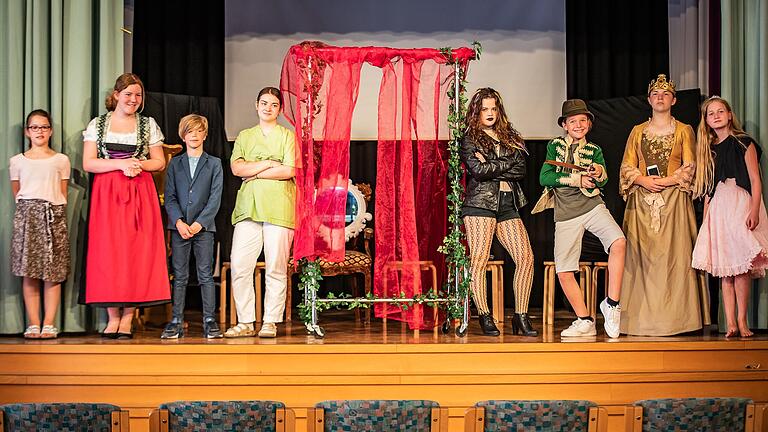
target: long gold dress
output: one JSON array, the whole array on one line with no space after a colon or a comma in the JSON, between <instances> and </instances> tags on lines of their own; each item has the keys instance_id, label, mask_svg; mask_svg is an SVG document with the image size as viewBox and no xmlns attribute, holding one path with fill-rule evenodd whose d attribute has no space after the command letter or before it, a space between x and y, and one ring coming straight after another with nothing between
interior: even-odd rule
<instances>
[{"instance_id":1,"label":"long gold dress","mask_svg":"<svg viewBox=\"0 0 768 432\"><path fill-rule=\"evenodd\" d=\"M635 126L629 136L620 171L620 192L626 201L623 229L627 238L627 248L621 295L621 333L633 335L660 336L672 335L702 329L702 310L708 314L709 299L704 277L691 267L691 254L698 233L690 190L695 168L694 161L695 140L692 128L688 125L675 121L675 132L665 136L653 136L645 132L649 122ZM673 177L677 184L656 194L632 183L639 175L646 175L646 167L657 164L661 177Z\"/></svg>"}]
</instances>

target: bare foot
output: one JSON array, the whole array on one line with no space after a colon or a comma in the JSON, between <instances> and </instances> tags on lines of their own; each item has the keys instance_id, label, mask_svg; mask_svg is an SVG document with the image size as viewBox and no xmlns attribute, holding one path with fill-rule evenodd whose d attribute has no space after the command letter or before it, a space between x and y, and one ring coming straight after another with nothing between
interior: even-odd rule
<instances>
[{"instance_id":1,"label":"bare foot","mask_svg":"<svg viewBox=\"0 0 768 432\"><path fill-rule=\"evenodd\" d=\"M748 325L745 323L739 323L739 327L738 325L740 336L743 337L750 337L754 335L754 333L750 330Z\"/></svg>"},{"instance_id":2,"label":"bare foot","mask_svg":"<svg viewBox=\"0 0 768 432\"><path fill-rule=\"evenodd\" d=\"M727 331L725 335L726 338L732 337L737 335L739 330L737 326L735 325L730 325L729 323Z\"/></svg>"},{"instance_id":3,"label":"bare foot","mask_svg":"<svg viewBox=\"0 0 768 432\"><path fill-rule=\"evenodd\" d=\"M111 333L115 333L118 331L119 325L119 321L115 321L113 322L109 322L103 331L103 333L107 333L107 334Z\"/></svg>"}]
</instances>

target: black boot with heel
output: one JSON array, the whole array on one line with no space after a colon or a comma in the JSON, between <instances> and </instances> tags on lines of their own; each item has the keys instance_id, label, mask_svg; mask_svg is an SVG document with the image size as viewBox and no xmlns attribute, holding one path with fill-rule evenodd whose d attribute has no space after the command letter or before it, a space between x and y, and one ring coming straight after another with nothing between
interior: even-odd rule
<instances>
[{"instance_id":1,"label":"black boot with heel","mask_svg":"<svg viewBox=\"0 0 768 432\"><path fill-rule=\"evenodd\" d=\"M512 318L512 326L513 334L517 335L520 331L523 336L534 337L538 335L538 332L533 328L528 313L520 313L522 314L515 313Z\"/></svg>"},{"instance_id":2,"label":"black boot with heel","mask_svg":"<svg viewBox=\"0 0 768 432\"><path fill-rule=\"evenodd\" d=\"M484 335L499 336L500 332L496 326L493 317L488 313L479 315L479 320L481 329Z\"/></svg>"}]
</instances>

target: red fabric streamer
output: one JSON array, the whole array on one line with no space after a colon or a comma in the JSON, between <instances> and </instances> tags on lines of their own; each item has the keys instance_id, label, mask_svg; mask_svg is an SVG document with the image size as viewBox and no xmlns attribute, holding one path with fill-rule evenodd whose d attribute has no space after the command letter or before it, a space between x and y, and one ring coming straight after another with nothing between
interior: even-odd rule
<instances>
[{"instance_id":1,"label":"red fabric streamer","mask_svg":"<svg viewBox=\"0 0 768 432\"><path fill-rule=\"evenodd\" d=\"M426 294L430 290L439 291L445 279L444 256L436 251L447 231L446 185L447 89L453 80L454 68L438 49L400 49L376 47L333 47L317 42L305 42L291 47L284 61L280 87L284 94L284 113L297 130L297 182L296 229L294 241L294 259L322 257L330 261L341 261L344 256L344 218L349 170L349 148L352 114L357 98L362 64L366 62L383 70L378 107L378 159L376 189L374 291L379 296ZM407 321L411 328L427 328L435 325L431 308L420 304L403 311L398 305L377 305L377 315ZM471 48L459 48L451 53L464 71L475 53ZM434 284L432 270L436 271Z\"/></svg>"}]
</instances>

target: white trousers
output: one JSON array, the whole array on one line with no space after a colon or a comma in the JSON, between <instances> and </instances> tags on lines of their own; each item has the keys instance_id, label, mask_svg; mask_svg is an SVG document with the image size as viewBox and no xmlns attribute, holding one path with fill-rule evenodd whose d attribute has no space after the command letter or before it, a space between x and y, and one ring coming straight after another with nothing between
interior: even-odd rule
<instances>
[{"instance_id":1,"label":"white trousers","mask_svg":"<svg viewBox=\"0 0 768 432\"><path fill-rule=\"evenodd\" d=\"M287 266L293 238L294 230L276 225L248 220L244 220L237 223L234 228L231 257L232 288L239 322L246 323L251 323L255 321L255 304L254 273L257 262L263 246L265 255L266 285L264 300L264 322L282 322L285 307L287 280Z\"/></svg>"}]
</instances>

